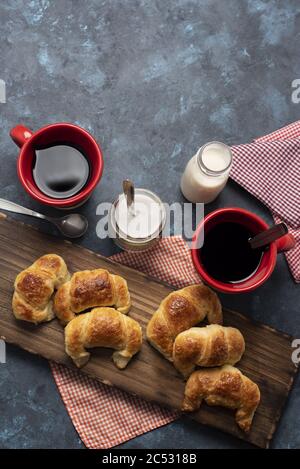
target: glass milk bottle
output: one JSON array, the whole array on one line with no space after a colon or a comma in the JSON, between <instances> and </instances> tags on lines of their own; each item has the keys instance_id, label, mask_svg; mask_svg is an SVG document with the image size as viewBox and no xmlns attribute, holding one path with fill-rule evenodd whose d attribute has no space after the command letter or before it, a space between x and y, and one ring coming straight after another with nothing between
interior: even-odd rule
<instances>
[{"instance_id":1,"label":"glass milk bottle","mask_svg":"<svg viewBox=\"0 0 300 469\"><path fill-rule=\"evenodd\" d=\"M153 247L159 240L166 222L166 213L165 206L157 195L150 191L142 188L134 188L134 203L132 209L128 208L125 194L120 194L117 199L112 205L109 216L109 224L108 222L110 236L119 247L129 251L142 251Z\"/></svg>"},{"instance_id":2,"label":"glass milk bottle","mask_svg":"<svg viewBox=\"0 0 300 469\"><path fill-rule=\"evenodd\" d=\"M232 159L232 154L230 148L226 145L220 142L213 141L208 143L201 147L188 163L182 176L181 181L181 190L186 199L194 203L209 203L214 200L226 185L229 175Z\"/></svg>"}]
</instances>

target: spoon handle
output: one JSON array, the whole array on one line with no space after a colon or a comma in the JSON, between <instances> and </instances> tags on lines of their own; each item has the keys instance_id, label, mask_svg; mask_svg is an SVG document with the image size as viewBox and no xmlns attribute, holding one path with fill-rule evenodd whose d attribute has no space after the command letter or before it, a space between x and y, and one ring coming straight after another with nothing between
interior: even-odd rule
<instances>
[{"instance_id":1,"label":"spoon handle","mask_svg":"<svg viewBox=\"0 0 300 469\"><path fill-rule=\"evenodd\" d=\"M286 234L287 234L288 230L287 226L283 223L279 223L268 229L264 231L263 231L249 240L252 249L255 249L269 245L271 243L277 239L280 238Z\"/></svg>"},{"instance_id":2,"label":"spoon handle","mask_svg":"<svg viewBox=\"0 0 300 469\"><path fill-rule=\"evenodd\" d=\"M47 218L43 215L39 213L10 201L0 198L0 209L6 210L12 212L20 214L27 215L42 219L46 219Z\"/></svg>"},{"instance_id":3,"label":"spoon handle","mask_svg":"<svg viewBox=\"0 0 300 469\"><path fill-rule=\"evenodd\" d=\"M134 200L134 186L132 182L128 179L127 179L123 181L123 191L126 197L127 205L127 207L128 209L133 208Z\"/></svg>"}]
</instances>

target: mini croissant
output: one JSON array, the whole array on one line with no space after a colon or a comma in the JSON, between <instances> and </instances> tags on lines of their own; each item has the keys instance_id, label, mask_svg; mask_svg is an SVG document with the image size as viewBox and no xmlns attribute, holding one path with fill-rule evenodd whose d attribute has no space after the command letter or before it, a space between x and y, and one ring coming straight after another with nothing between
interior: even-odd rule
<instances>
[{"instance_id":1,"label":"mini croissant","mask_svg":"<svg viewBox=\"0 0 300 469\"><path fill-rule=\"evenodd\" d=\"M101 308L96 308L89 312L78 316L67 324L65 331L65 346L66 352L73 360L77 367L82 367L87 363L90 357L90 353L85 349L96 347L104 347L116 349L112 357L115 364L119 369L125 368L132 357L140 350L142 343L142 333L141 328L137 321L123 314L112 308L103 307Z\"/></svg>"},{"instance_id":2,"label":"mini croissant","mask_svg":"<svg viewBox=\"0 0 300 469\"><path fill-rule=\"evenodd\" d=\"M226 365L220 368L214 368L195 371L189 378L186 384L184 399L182 405L182 410L189 412L197 410L200 406L203 400L210 406L221 406L232 409L236 409L236 422L241 429L246 432L250 430L253 418L260 401L260 392L258 387L255 383L245 376L236 368L229 365Z\"/></svg>"},{"instance_id":3,"label":"mini croissant","mask_svg":"<svg viewBox=\"0 0 300 469\"><path fill-rule=\"evenodd\" d=\"M209 288L201 284L199 285L192 285L171 293L162 301L158 309L153 315L148 324L146 333L148 341L169 360L172 361L173 347L174 340L179 333L191 327L204 320L207 316L209 323L213 323L222 324L222 310L220 302L216 294Z\"/></svg>"},{"instance_id":4,"label":"mini croissant","mask_svg":"<svg viewBox=\"0 0 300 469\"><path fill-rule=\"evenodd\" d=\"M67 267L62 257L55 254L50 254L42 256L38 259L29 267L18 274L14 283L15 290L13 295L12 306L13 312L16 318L22 320L35 323L49 321L54 318L52 299L53 292L70 278Z\"/></svg>"},{"instance_id":5,"label":"mini croissant","mask_svg":"<svg viewBox=\"0 0 300 469\"><path fill-rule=\"evenodd\" d=\"M57 316L62 324L66 324L74 318L76 314L93 307L109 306L115 308L120 312L125 314L129 311L131 304L129 293L126 280L120 276L111 274L106 269L97 269L95 270L88 270L77 272L72 276L71 280L63 285L58 291L55 296L54 303L54 309Z\"/></svg>"},{"instance_id":6,"label":"mini croissant","mask_svg":"<svg viewBox=\"0 0 300 469\"><path fill-rule=\"evenodd\" d=\"M230 327L223 327L219 325L214 324L204 327L194 327L181 333L176 337L173 348L173 361L176 368L182 373L184 377L188 377L194 370L195 366L208 367L214 367L226 364L234 365L240 360L245 350L245 342L243 337L238 329Z\"/></svg>"}]
</instances>

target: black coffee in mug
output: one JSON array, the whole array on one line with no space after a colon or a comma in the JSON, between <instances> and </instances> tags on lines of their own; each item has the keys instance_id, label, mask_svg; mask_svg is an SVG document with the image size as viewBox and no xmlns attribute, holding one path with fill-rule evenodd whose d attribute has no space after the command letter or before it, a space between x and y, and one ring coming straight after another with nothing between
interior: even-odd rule
<instances>
[{"instance_id":1,"label":"black coffee in mug","mask_svg":"<svg viewBox=\"0 0 300 469\"><path fill-rule=\"evenodd\" d=\"M67 143L56 143L49 146L35 149L35 159L33 167L33 177L37 187L46 195L58 199L62 199L71 197L77 194L86 184L88 180L90 171L88 160L81 149Z\"/></svg>"},{"instance_id":2,"label":"black coffee in mug","mask_svg":"<svg viewBox=\"0 0 300 469\"><path fill-rule=\"evenodd\" d=\"M230 283L240 282L250 277L257 269L261 261L263 249L252 249L249 242L249 238L253 237L257 233L253 233L240 223L230 222L223 222L211 228L208 232L204 234L204 243L201 249L201 261L205 269L209 275L219 281Z\"/></svg>"}]
</instances>

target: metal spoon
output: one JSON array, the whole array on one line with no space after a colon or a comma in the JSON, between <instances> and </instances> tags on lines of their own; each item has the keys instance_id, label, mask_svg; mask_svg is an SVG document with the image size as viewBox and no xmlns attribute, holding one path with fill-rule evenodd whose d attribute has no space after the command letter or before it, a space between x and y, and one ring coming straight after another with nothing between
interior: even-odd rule
<instances>
[{"instance_id":1,"label":"metal spoon","mask_svg":"<svg viewBox=\"0 0 300 469\"><path fill-rule=\"evenodd\" d=\"M130 212L132 216L133 215L135 214L134 209L134 204L135 192L134 185L132 181L128 179L124 180L123 181L123 191L126 197L127 207L129 214Z\"/></svg>"},{"instance_id":2,"label":"metal spoon","mask_svg":"<svg viewBox=\"0 0 300 469\"><path fill-rule=\"evenodd\" d=\"M286 225L284 223L280 223L275 225L270 228L265 230L251 238L249 240L250 245L252 249L262 248L268 246L272 242L280 238L288 233L288 229Z\"/></svg>"},{"instance_id":3,"label":"metal spoon","mask_svg":"<svg viewBox=\"0 0 300 469\"><path fill-rule=\"evenodd\" d=\"M88 227L88 220L83 215L74 213L59 218L46 216L42 214L29 209L7 200L0 198L0 209L20 214L27 215L41 219L46 220L54 224L65 237L72 238L77 238L82 236L86 231Z\"/></svg>"}]
</instances>

